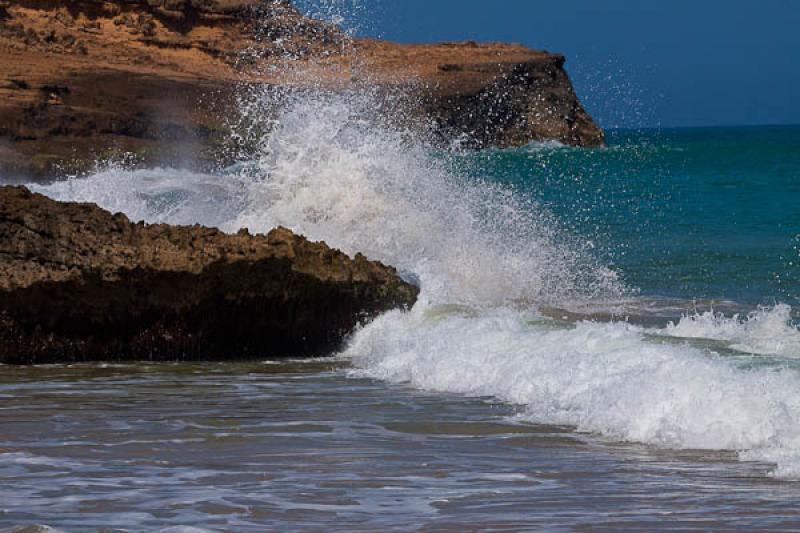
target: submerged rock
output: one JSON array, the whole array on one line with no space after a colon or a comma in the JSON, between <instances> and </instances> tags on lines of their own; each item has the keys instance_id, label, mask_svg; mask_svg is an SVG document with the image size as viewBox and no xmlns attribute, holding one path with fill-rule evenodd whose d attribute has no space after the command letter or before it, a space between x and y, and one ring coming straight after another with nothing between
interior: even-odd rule
<instances>
[{"instance_id":1,"label":"submerged rock","mask_svg":"<svg viewBox=\"0 0 800 533\"><path fill-rule=\"evenodd\" d=\"M314 243L281 227L263 235L249 235L245 229L233 236L207 227L133 224L122 214L112 214L92 204L60 203L22 187L0 187L0 362L10 364L135 360L215 360L257 357L317 356L332 352L359 322L389 309L414 305L419 289L401 280L394 269L357 254L353 259L323 243Z\"/></svg>"}]
</instances>

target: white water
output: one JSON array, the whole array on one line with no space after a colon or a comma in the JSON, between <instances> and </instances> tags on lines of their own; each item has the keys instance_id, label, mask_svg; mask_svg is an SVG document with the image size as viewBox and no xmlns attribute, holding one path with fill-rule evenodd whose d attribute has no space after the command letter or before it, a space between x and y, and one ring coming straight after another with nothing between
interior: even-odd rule
<instances>
[{"instance_id":1,"label":"white water","mask_svg":"<svg viewBox=\"0 0 800 533\"><path fill-rule=\"evenodd\" d=\"M797 330L789 324L785 306L746 319L704 315L689 317L663 330L648 331L621 323L558 324L537 315L537 303L568 307L576 303L617 298L627 293L611 271L584 254L582 242L562 231L555 220L540 207L478 177L464 178L449 170L446 158L436 157L410 133L392 130L370 115L370 102L358 97L314 97L293 101L278 119L276 129L262 143L258 158L218 176L169 170L131 171L111 167L88 178L35 188L59 199L92 201L136 219L217 225L230 232L245 226L260 232L280 224L352 253L357 251L391 264L420 281L423 290L420 302L411 313L389 313L356 332L344 355L352 359L360 374L431 390L492 396L523 406L525 419L543 423L568 424L612 438L666 447L737 450L742 458L774 462L776 476L800 478L800 374L785 365L743 367L742 362L687 343L659 342L658 337L688 337L723 340L740 351L779 356L800 356Z\"/></svg>"},{"instance_id":2,"label":"white water","mask_svg":"<svg viewBox=\"0 0 800 533\"><path fill-rule=\"evenodd\" d=\"M711 311L684 316L676 323L671 323L660 333L674 337L714 339L728 342L732 349L754 354L769 355L777 355L785 357L800 357L800 331L792 324L791 307L785 304L778 304L771 308L763 307L745 316L737 315L729 316Z\"/></svg>"},{"instance_id":3,"label":"white water","mask_svg":"<svg viewBox=\"0 0 800 533\"><path fill-rule=\"evenodd\" d=\"M668 448L748 451L741 457L774 461L779 465L776 475L794 477L800 474L800 382L796 371L783 369L745 369L712 352L687 345L653 343L640 328L620 323L583 323L559 327L547 321L508 308L478 313L415 308L411 314L390 313L361 329L345 352L360 367L359 374L433 390L499 398L525 407L522 418L535 422L573 425L583 431L596 432L617 440L647 443Z\"/></svg>"}]
</instances>

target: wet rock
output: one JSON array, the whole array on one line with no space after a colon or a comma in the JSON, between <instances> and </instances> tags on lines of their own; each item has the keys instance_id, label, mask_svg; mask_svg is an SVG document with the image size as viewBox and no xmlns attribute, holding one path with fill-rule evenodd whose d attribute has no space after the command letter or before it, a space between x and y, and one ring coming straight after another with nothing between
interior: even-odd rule
<instances>
[{"instance_id":1,"label":"wet rock","mask_svg":"<svg viewBox=\"0 0 800 533\"><path fill-rule=\"evenodd\" d=\"M250 235L245 229L232 236L207 227L133 224L123 214L112 214L92 204L60 203L21 187L0 187L0 362L10 364L136 360L210 360L325 355L338 347L345 335L360 322L386 310L412 306L419 290L401 280L394 269L357 255L352 259L322 243L313 243L281 227L265 235Z\"/></svg>"},{"instance_id":2,"label":"wet rock","mask_svg":"<svg viewBox=\"0 0 800 533\"><path fill-rule=\"evenodd\" d=\"M449 139L461 137L463 145L477 148L519 146L534 141L555 140L567 145L598 146L604 144L604 135L582 106L563 67L565 57L553 54L508 65L486 64L446 64L439 67L442 72L461 74L470 70L478 73L495 70L494 79L477 87L467 83L448 94L434 93L428 96L427 113L438 121L440 133Z\"/></svg>"}]
</instances>

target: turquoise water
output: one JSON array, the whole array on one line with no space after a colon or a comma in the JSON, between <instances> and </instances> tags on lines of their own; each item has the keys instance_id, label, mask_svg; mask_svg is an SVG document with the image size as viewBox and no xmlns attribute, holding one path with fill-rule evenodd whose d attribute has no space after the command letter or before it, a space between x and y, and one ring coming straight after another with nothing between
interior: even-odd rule
<instances>
[{"instance_id":1,"label":"turquoise water","mask_svg":"<svg viewBox=\"0 0 800 533\"><path fill-rule=\"evenodd\" d=\"M631 286L650 296L729 299L752 305L783 302L795 305L800 297L800 256L800 126L709 128L651 130L614 130L607 132L608 149L578 149L537 145L518 149L465 155L459 161L462 172L481 172L534 198L553 211L572 232L589 237L603 261L614 267Z\"/></svg>"}]
</instances>

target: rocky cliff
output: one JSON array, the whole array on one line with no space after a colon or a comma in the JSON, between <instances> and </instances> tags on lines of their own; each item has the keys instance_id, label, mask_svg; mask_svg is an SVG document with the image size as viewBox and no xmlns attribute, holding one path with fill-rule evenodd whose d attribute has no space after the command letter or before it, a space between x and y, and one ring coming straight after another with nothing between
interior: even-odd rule
<instances>
[{"instance_id":1,"label":"rocky cliff","mask_svg":"<svg viewBox=\"0 0 800 533\"><path fill-rule=\"evenodd\" d=\"M0 0L0 176L43 177L84 168L95 159L129 153L149 162L205 167L224 160L236 108L234 96L247 84L264 84L271 87L328 87L335 90L361 79L389 91L399 88L413 96L414 115L436 125L437 134L445 141L458 138L473 146L510 146L548 138L575 145L601 145L604 136L579 103L563 67L564 57L515 45L464 43L429 45L401 45L384 41L350 39L334 26L304 17L285 0Z\"/></svg>"},{"instance_id":2,"label":"rocky cliff","mask_svg":"<svg viewBox=\"0 0 800 533\"><path fill-rule=\"evenodd\" d=\"M361 321L387 309L412 306L419 290L399 279L394 269L357 255L354 260L322 243L313 243L280 227L265 235L250 235L244 230L233 236L203 227L132 224L124 215L109 213L92 204L60 203L21 187L0 187L0 363L20 364L83 361L223 359L323 355L335 349L345 335Z\"/></svg>"}]
</instances>

